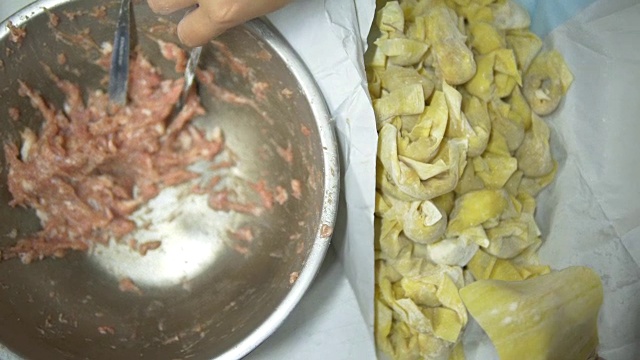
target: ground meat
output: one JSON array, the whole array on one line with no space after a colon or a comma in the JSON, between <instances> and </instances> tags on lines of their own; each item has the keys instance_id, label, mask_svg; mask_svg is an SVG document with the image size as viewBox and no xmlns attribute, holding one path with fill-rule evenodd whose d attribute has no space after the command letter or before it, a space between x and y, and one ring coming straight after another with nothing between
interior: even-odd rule
<instances>
[{"instance_id":1,"label":"ground meat","mask_svg":"<svg viewBox=\"0 0 640 360\"><path fill-rule=\"evenodd\" d=\"M123 292L128 292L133 293L138 295L142 295L143 294L139 287L129 278L125 277L126 278L122 278L119 282L119 290Z\"/></svg>"},{"instance_id":2,"label":"ground meat","mask_svg":"<svg viewBox=\"0 0 640 360\"><path fill-rule=\"evenodd\" d=\"M278 204L283 205L288 199L288 194L286 190L286 189L281 186L276 186L275 192L274 199Z\"/></svg>"},{"instance_id":3,"label":"ground meat","mask_svg":"<svg viewBox=\"0 0 640 360\"><path fill-rule=\"evenodd\" d=\"M242 241L247 243L251 243L254 239L254 235L252 229L249 227L245 226L238 229L234 231L228 231L228 234L230 238L238 241Z\"/></svg>"},{"instance_id":4,"label":"ground meat","mask_svg":"<svg viewBox=\"0 0 640 360\"><path fill-rule=\"evenodd\" d=\"M19 121L20 115L20 111L18 108L14 107L10 107L8 110L9 117L14 121Z\"/></svg>"},{"instance_id":5,"label":"ground meat","mask_svg":"<svg viewBox=\"0 0 640 360\"><path fill-rule=\"evenodd\" d=\"M245 245L235 242L229 245L231 249L232 249L241 255L247 256L250 252L249 247Z\"/></svg>"},{"instance_id":6,"label":"ground meat","mask_svg":"<svg viewBox=\"0 0 640 360\"><path fill-rule=\"evenodd\" d=\"M252 203L244 203L236 199L232 199L236 196L234 192L226 189L219 191L213 191L209 193L208 204L213 210L223 211L227 212L232 211L239 213L256 216L260 216L264 209Z\"/></svg>"},{"instance_id":7,"label":"ground meat","mask_svg":"<svg viewBox=\"0 0 640 360\"><path fill-rule=\"evenodd\" d=\"M59 65L63 65L66 64L67 60L66 55L63 53L59 53L57 56L57 62Z\"/></svg>"},{"instance_id":8,"label":"ground meat","mask_svg":"<svg viewBox=\"0 0 640 360\"><path fill-rule=\"evenodd\" d=\"M101 6L95 6L91 11L88 15L97 19L105 19L107 15L107 10L105 6L103 5Z\"/></svg>"},{"instance_id":9,"label":"ground meat","mask_svg":"<svg viewBox=\"0 0 640 360\"><path fill-rule=\"evenodd\" d=\"M54 13L48 11L49 23L50 27L53 28L57 27L59 25L60 21L60 17Z\"/></svg>"},{"instance_id":10,"label":"ground meat","mask_svg":"<svg viewBox=\"0 0 640 360\"><path fill-rule=\"evenodd\" d=\"M301 255L305 248L305 244L304 241L300 241L296 246L296 254Z\"/></svg>"},{"instance_id":11,"label":"ground meat","mask_svg":"<svg viewBox=\"0 0 640 360\"><path fill-rule=\"evenodd\" d=\"M254 82L252 86L252 92L256 98L260 101L262 101L266 99L266 92L269 88L269 84L264 82Z\"/></svg>"},{"instance_id":12,"label":"ground meat","mask_svg":"<svg viewBox=\"0 0 640 360\"><path fill-rule=\"evenodd\" d=\"M290 99L293 95L293 93L290 89L286 88L284 88L281 92L282 96L286 98L286 99Z\"/></svg>"},{"instance_id":13,"label":"ground meat","mask_svg":"<svg viewBox=\"0 0 640 360\"><path fill-rule=\"evenodd\" d=\"M265 61L269 61L272 59L272 55L268 50L264 49L263 49L257 53L256 56L259 59Z\"/></svg>"},{"instance_id":14,"label":"ground meat","mask_svg":"<svg viewBox=\"0 0 640 360\"><path fill-rule=\"evenodd\" d=\"M171 60L175 62L175 71L181 73L185 71L188 60L186 53L177 45L173 43L165 42L158 39L158 44L160 48L162 54L166 59Z\"/></svg>"},{"instance_id":15,"label":"ground meat","mask_svg":"<svg viewBox=\"0 0 640 360\"><path fill-rule=\"evenodd\" d=\"M265 180L262 180L250 186L258 193L262 201L262 204L265 209L271 209L273 206L274 197L271 191L270 192L267 188Z\"/></svg>"},{"instance_id":16,"label":"ground meat","mask_svg":"<svg viewBox=\"0 0 640 360\"><path fill-rule=\"evenodd\" d=\"M15 26L10 20L7 25L7 26L10 31L10 41L19 45L21 44L23 40L26 36L26 30L22 28Z\"/></svg>"},{"instance_id":17,"label":"ground meat","mask_svg":"<svg viewBox=\"0 0 640 360\"><path fill-rule=\"evenodd\" d=\"M302 198L302 185L300 181L296 179L292 179L291 182L292 196L299 200Z\"/></svg>"},{"instance_id":18,"label":"ground meat","mask_svg":"<svg viewBox=\"0 0 640 360\"><path fill-rule=\"evenodd\" d=\"M99 326L97 329L100 334L105 335L114 335L115 333L115 329L111 326Z\"/></svg>"},{"instance_id":19,"label":"ground meat","mask_svg":"<svg viewBox=\"0 0 640 360\"><path fill-rule=\"evenodd\" d=\"M267 115L256 102L252 99L224 88L217 85L215 80L217 75L210 69L208 70L200 70L196 72L199 84L206 86L210 93L215 97L230 104L241 106L247 106L253 109L256 113L260 114L262 119L266 121L270 125L274 125L275 121Z\"/></svg>"},{"instance_id":20,"label":"ground meat","mask_svg":"<svg viewBox=\"0 0 640 360\"><path fill-rule=\"evenodd\" d=\"M85 51L100 50L102 49L100 47L90 35L90 29L86 28L72 33L66 33L56 28L52 28L55 34L56 40L64 43L74 47L81 46ZM106 62L111 61L107 59Z\"/></svg>"},{"instance_id":21,"label":"ground meat","mask_svg":"<svg viewBox=\"0 0 640 360\"><path fill-rule=\"evenodd\" d=\"M294 272L290 273L289 281L290 285L292 285L296 282L299 277L299 272Z\"/></svg>"},{"instance_id":22,"label":"ground meat","mask_svg":"<svg viewBox=\"0 0 640 360\"><path fill-rule=\"evenodd\" d=\"M130 101L126 107L112 108L107 95L99 91L91 91L85 104L79 85L52 76L57 86L66 96L64 111L59 110L26 84L20 82L20 94L29 98L33 106L40 111L45 119L38 134L28 129L22 133L23 143L21 149L14 143L5 144L4 149L9 170L8 186L13 198L10 205L34 208L41 220L42 230L18 241L14 246L2 250L3 258L19 257L26 263L46 257L61 257L69 250L87 250L95 243L107 243L110 238L121 238L135 230L135 225L129 218L141 205L157 195L165 187L182 183L199 175L187 171L187 166L201 160L210 161L224 148L221 134L209 136L190 124L192 117L205 113L197 97L191 96L179 114L169 122L173 108L180 96L183 80L164 80L155 68L142 56L133 54L129 90Z\"/></svg>"},{"instance_id":23,"label":"ground meat","mask_svg":"<svg viewBox=\"0 0 640 360\"><path fill-rule=\"evenodd\" d=\"M278 146L276 148L278 155L284 159L289 165L293 165L293 157L294 157L291 143L288 143L288 145L286 149Z\"/></svg>"},{"instance_id":24,"label":"ground meat","mask_svg":"<svg viewBox=\"0 0 640 360\"><path fill-rule=\"evenodd\" d=\"M153 240L155 241L150 241L143 243L138 246L138 251L142 256L146 255L148 251L151 251L157 249L161 246L162 242L158 240Z\"/></svg>"},{"instance_id":25,"label":"ground meat","mask_svg":"<svg viewBox=\"0 0 640 360\"><path fill-rule=\"evenodd\" d=\"M74 12L70 11L63 11L63 14L71 21L75 20L75 18L83 15L83 12L79 10Z\"/></svg>"},{"instance_id":26,"label":"ground meat","mask_svg":"<svg viewBox=\"0 0 640 360\"><path fill-rule=\"evenodd\" d=\"M229 241L228 246L235 251L242 255L248 255L250 252L250 246L254 239L253 230L249 227L245 226L235 230L235 231L228 230L227 232Z\"/></svg>"},{"instance_id":27,"label":"ground meat","mask_svg":"<svg viewBox=\"0 0 640 360\"><path fill-rule=\"evenodd\" d=\"M333 232L333 228L331 226L324 224L323 224L321 228L321 232L320 233L321 237L325 237L326 238L331 236Z\"/></svg>"},{"instance_id":28,"label":"ground meat","mask_svg":"<svg viewBox=\"0 0 640 360\"><path fill-rule=\"evenodd\" d=\"M221 64L227 64L231 70L235 73L240 75L246 78L252 73L251 68L246 65L245 62L235 57L227 45L219 41L213 40L212 42L216 47L217 50L216 55Z\"/></svg>"}]
</instances>

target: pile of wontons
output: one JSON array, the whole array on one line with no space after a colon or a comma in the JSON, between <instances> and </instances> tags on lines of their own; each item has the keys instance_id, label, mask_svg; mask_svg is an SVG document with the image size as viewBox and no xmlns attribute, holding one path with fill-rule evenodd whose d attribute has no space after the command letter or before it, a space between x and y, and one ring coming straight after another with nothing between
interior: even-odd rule
<instances>
[{"instance_id":1,"label":"pile of wontons","mask_svg":"<svg viewBox=\"0 0 640 360\"><path fill-rule=\"evenodd\" d=\"M542 41L529 30L530 20L528 13L510 0L401 0L380 4L376 17L377 39L367 54L367 75L379 133L376 206L376 340L379 348L394 359L443 359L463 357L460 339L468 320L466 307L459 294L459 288L481 279L522 280L549 273L551 268L539 263L537 251L542 242L534 217L536 195L553 180L557 166L550 153L549 129L541 117L554 111L574 79L559 52L543 49Z\"/></svg>"}]
</instances>

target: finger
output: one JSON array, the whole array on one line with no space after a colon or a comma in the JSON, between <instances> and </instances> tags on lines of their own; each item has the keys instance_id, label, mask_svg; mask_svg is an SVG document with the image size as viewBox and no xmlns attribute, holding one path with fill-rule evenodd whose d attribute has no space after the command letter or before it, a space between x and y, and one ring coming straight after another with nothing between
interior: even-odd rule
<instances>
[{"instance_id":1,"label":"finger","mask_svg":"<svg viewBox=\"0 0 640 360\"><path fill-rule=\"evenodd\" d=\"M178 10L194 6L198 3L198 0L147 0L148 5L154 13L166 15L174 12Z\"/></svg>"},{"instance_id":2,"label":"finger","mask_svg":"<svg viewBox=\"0 0 640 360\"><path fill-rule=\"evenodd\" d=\"M241 15L242 8L237 8L234 1L216 1L212 0L208 3L220 3L220 6L216 7L212 10L202 5L200 7L186 15L180 22L177 28L178 36L183 44L190 47L201 46L205 44L214 37L220 34L230 28L243 22Z\"/></svg>"},{"instance_id":3,"label":"finger","mask_svg":"<svg viewBox=\"0 0 640 360\"><path fill-rule=\"evenodd\" d=\"M263 15L270 13L279 9L283 7L287 4L291 2L291 0L235 0L235 6L243 10L238 13L242 18L240 22L244 22Z\"/></svg>"},{"instance_id":4,"label":"finger","mask_svg":"<svg viewBox=\"0 0 640 360\"><path fill-rule=\"evenodd\" d=\"M193 47L203 45L214 37L231 28L254 18L274 11L282 7L292 0L236 0L232 1L224 0L210 0L208 1L200 1L200 7L194 11L185 16L178 26L178 35L183 44Z\"/></svg>"}]
</instances>

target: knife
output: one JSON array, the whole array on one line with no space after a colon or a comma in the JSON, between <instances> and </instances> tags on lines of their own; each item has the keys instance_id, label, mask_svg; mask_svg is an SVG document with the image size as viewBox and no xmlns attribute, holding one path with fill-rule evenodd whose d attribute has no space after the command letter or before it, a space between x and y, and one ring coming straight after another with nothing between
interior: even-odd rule
<instances>
[{"instance_id":1,"label":"knife","mask_svg":"<svg viewBox=\"0 0 640 360\"><path fill-rule=\"evenodd\" d=\"M120 105L126 105L129 74L130 35L130 22L131 0L122 0L119 13L116 32L115 33L111 63L108 92L111 102Z\"/></svg>"}]
</instances>

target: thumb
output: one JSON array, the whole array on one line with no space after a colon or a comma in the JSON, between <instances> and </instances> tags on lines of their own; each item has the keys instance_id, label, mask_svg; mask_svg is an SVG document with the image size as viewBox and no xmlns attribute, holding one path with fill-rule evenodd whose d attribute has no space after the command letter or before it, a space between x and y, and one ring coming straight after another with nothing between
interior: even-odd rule
<instances>
[{"instance_id":1,"label":"thumb","mask_svg":"<svg viewBox=\"0 0 640 360\"><path fill-rule=\"evenodd\" d=\"M182 43L191 47L203 45L213 38L219 35L229 29L257 17L267 14L280 8L290 2L290 0L208 0L199 2L199 7L185 16L178 25L178 35Z\"/></svg>"}]
</instances>

